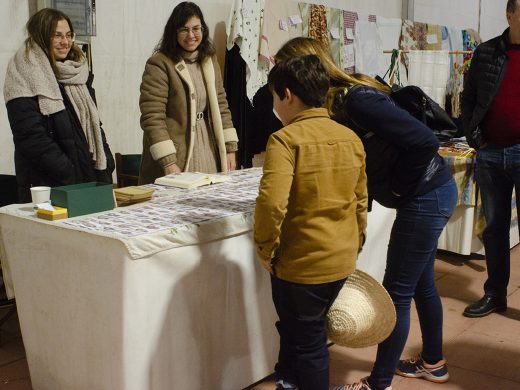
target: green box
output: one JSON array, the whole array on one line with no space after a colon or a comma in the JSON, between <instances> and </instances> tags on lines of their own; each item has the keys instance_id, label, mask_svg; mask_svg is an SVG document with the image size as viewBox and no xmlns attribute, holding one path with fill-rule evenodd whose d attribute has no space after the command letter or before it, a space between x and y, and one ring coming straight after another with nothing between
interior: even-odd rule
<instances>
[{"instance_id":1,"label":"green box","mask_svg":"<svg viewBox=\"0 0 520 390\"><path fill-rule=\"evenodd\" d=\"M110 184L94 182L83 183L71 185L56 187L51 188L51 204L57 206L67 208L68 212L68 217L72 217L114 209L113 186Z\"/></svg>"}]
</instances>

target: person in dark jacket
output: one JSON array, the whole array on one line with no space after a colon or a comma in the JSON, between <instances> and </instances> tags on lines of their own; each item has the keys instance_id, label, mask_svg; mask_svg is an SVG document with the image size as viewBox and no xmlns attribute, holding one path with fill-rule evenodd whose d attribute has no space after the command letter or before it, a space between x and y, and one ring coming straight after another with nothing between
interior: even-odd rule
<instances>
[{"instance_id":1,"label":"person in dark jacket","mask_svg":"<svg viewBox=\"0 0 520 390\"><path fill-rule=\"evenodd\" d=\"M473 55L470 68L466 77L462 99L462 117L467 140L470 146L477 149L476 162L476 179L480 189L486 224L483 236L488 277L484 285L484 296L476 302L466 307L463 314L468 317L480 317L507 309L507 289L510 273L510 233L512 191L514 186L518 198L520 191L520 91L520 0L507 0L506 15L509 26L501 35L479 45Z\"/></svg>"},{"instance_id":2,"label":"person in dark jacket","mask_svg":"<svg viewBox=\"0 0 520 390\"><path fill-rule=\"evenodd\" d=\"M311 38L294 38L286 43L274 57L277 62L296 56L314 54L320 57L329 74L332 87L329 91L328 104L332 118L352 129L362 140L366 153L366 167L369 196L383 205L398 210L393 225L387 255L387 261L383 284L392 298L396 309L397 319L395 328L390 336L378 346L377 356L370 376L355 384L336 387L337 390L379 390L390 389L394 373L407 377L423 378L435 382L446 382L449 376L442 348L442 334L443 314L441 301L435 286L434 264L438 238L452 213L457 201L457 188L448 167L438 153L439 143L431 129L396 105L389 96L390 89L371 77L359 74L347 74L335 65L329 53L320 42ZM399 360L407 340L410 324L410 308L412 297L415 301L421 326L423 342L421 354L407 360Z\"/></svg>"},{"instance_id":3,"label":"person in dark jacket","mask_svg":"<svg viewBox=\"0 0 520 390\"><path fill-rule=\"evenodd\" d=\"M74 44L74 31L69 17L56 9L45 8L34 14L27 23L28 38L9 62L4 85L4 97L15 146L15 166L20 202L31 202L30 187L44 185L50 187L94 181L112 183L112 173L114 169L114 160L102 129L91 83L93 78L84 55L79 47Z\"/></svg>"}]
</instances>

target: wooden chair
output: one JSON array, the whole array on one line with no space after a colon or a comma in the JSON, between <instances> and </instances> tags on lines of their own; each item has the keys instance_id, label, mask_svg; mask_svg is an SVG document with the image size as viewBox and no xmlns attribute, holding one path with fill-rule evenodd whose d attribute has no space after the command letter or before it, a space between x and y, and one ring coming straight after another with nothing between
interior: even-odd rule
<instances>
[{"instance_id":1,"label":"wooden chair","mask_svg":"<svg viewBox=\"0 0 520 390\"><path fill-rule=\"evenodd\" d=\"M122 188L122 187L138 185L139 171L140 170L141 156L140 154L125 154L115 153L116 175L118 188Z\"/></svg>"}]
</instances>

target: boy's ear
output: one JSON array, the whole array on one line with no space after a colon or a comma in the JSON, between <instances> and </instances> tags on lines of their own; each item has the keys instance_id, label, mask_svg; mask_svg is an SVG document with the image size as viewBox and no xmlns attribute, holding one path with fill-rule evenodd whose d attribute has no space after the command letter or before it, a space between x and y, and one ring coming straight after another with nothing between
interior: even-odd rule
<instances>
[{"instance_id":1,"label":"boy's ear","mask_svg":"<svg viewBox=\"0 0 520 390\"><path fill-rule=\"evenodd\" d=\"M294 99L294 96L290 90L291 89L285 88L284 91L285 93L285 97L289 103L290 102Z\"/></svg>"}]
</instances>

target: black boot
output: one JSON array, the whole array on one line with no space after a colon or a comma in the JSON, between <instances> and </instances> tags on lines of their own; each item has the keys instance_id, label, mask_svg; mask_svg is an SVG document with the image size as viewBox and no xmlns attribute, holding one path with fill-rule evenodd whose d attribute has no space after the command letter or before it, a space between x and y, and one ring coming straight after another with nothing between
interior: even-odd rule
<instances>
[{"instance_id":1,"label":"black boot","mask_svg":"<svg viewBox=\"0 0 520 390\"><path fill-rule=\"evenodd\" d=\"M483 317L488 315L494 312L504 312L507 308L507 297L496 297L488 295L484 295L484 297L478 301L466 307L463 313L464 316L469 317Z\"/></svg>"}]
</instances>

